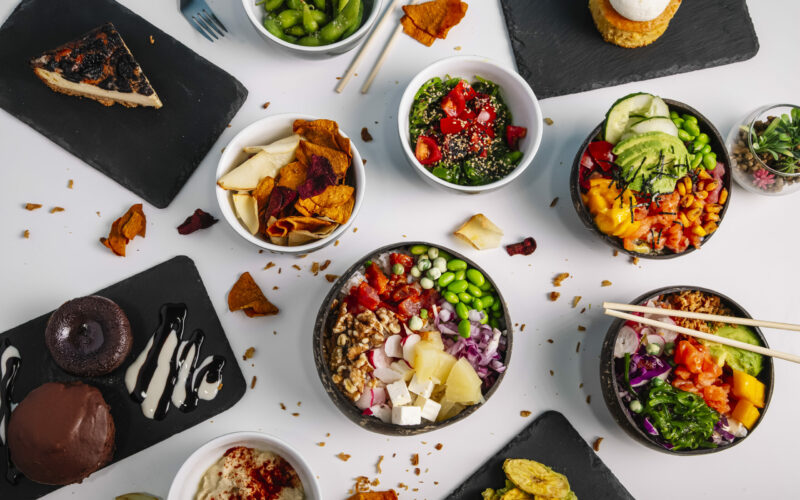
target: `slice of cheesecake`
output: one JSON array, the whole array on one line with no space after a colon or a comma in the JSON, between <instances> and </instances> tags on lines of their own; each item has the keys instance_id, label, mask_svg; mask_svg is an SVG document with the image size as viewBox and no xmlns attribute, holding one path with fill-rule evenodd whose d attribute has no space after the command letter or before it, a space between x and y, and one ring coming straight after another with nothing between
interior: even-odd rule
<instances>
[{"instance_id":1,"label":"slice of cheesecake","mask_svg":"<svg viewBox=\"0 0 800 500\"><path fill-rule=\"evenodd\" d=\"M112 106L115 102L127 107L143 106L161 108L162 102L150 84L142 69L136 61L113 24L109 22L73 40L30 61L35 74L48 86L56 92L93 99L106 106Z\"/></svg>"}]
</instances>

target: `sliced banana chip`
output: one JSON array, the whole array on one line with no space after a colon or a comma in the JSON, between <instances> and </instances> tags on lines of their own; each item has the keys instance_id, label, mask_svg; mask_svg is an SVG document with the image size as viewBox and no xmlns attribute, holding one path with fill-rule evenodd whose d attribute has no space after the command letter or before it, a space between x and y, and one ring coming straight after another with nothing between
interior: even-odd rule
<instances>
[{"instance_id":1,"label":"sliced banana chip","mask_svg":"<svg viewBox=\"0 0 800 500\"><path fill-rule=\"evenodd\" d=\"M523 459L506 459L503 465L503 469L509 479L522 491L532 495L556 499L562 499L570 493L570 487L567 478L563 475L536 461Z\"/></svg>"},{"instance_id":2,"label":"sliced banana chip","mask_svg":"<svg viewBox=\"0 0 800 500\"><path fill-rule=\"evenodd\" d=\"M531 495L523 491L518 488L513 488L503 494L500 498L500 500L534 500L534 496Z\"/></svg>"}]
</instances>

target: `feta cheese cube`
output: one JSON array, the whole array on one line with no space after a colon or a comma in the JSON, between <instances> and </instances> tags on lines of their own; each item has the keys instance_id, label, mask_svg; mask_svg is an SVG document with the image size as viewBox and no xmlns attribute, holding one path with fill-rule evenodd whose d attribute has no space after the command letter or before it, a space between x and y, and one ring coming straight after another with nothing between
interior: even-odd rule
<instances>
[{"instance_id":1,"label":"feta cheese cube","mask_svg":"<svg viewBox=\"0 0 800 500\"><path fill-rule=\"evenodd\" d=\"M369 408L368 411L374 416L378 418L382 421L387 423L392 421L392 411L389 406L385 404L381 404Z\"/></svg>"},{"instance_id":2,"label":"feta cheese cube","mask_svg":"<svg viewBox=\"0 0 800 500\"><path fill-rule=\"evenodd\" d=\"M440 404L430 399L426 396L419 395L416 399L413 406L421 408L421 417L428 421L435 422L441 408Z\"/></svg>"},{"instance_id":3,"label":"feta cheese cube","mask_svg":"<svg viewBox=\"0 0 800 500\"><path fill-rule=\"evenodd\" d=\"M424 381L424 382L419 379L417 374L414 374L411 380L408 385L408 390L413 393L426 398L430 397L432 393L434 386L434 382L431 380Z\"/></svg>"},{"instance_id":4,"label":"feta cheese cube","mask_svg":"<svg viewBox=\"0 0 800 500\"><path fill-rule=\"evenodd\" d=\"M386 389L393 406L396 407L402 406L411 403L412 399L404 380L399 380L386 386Z\"/></svg>"},{"instance_id":5,"label":"feta cheese cube","mask_svg":"<svg viewBox=\"0 0 800 500\"><path fill-rule=\"evenodd\" d=\"M419 425L421 422L421 408L414 406L396 406L392 408L392 423L398 425Z\"/></svg>"}]
</instances>

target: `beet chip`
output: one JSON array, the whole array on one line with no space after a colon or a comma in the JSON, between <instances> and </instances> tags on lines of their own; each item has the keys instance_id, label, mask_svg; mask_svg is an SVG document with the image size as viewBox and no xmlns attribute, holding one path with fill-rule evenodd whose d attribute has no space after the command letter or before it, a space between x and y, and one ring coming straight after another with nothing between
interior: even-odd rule
<instances>
[{"instance_id":1,"label":"beet chip","mask_svg":"<svg viewBox=\"0 0 800 500\"><path fill-rule=\"evenodd\" d=\"M328 159L324 157L312 154L310 164L308 168L306 180L297 189L300 199L306 199L323 193L328 186L336 185L338 179Z\"/></svg>"},{"instance_id":2,"label":"beet chip","mask_svg":"<svg viewBox=\"0 0 800 500\"><path fill-rule=\"evenodd\" d=\"M284 186L277 186L272 190L266 211L267 215L271 217L278 217L281 211L294 202L297 197L297 192L290 189Z\"/></svg>"},{"instance_id":3,"label":"beet chip","mask_svg":"<svg viewBox=\"0 0 800 500\"><path fill-rule=\"evenodd\" d=\"M192 215L186 218L184 222L176 228L181 235L188 235L198 230L207 228L219 221L212 216L212 215L200 209L196 209Z\"/></svg>"},{"instance_id":4,"label":"beet chip","mask_svg":"<svg viewBox=\"0 0 800 500\"><path fill-rule=\"evenodd\" d=\"M506 251L510 256L519 255L530 255L536 250L537 246L536 241L531 237L527 237L522 241L518 243L511 244L506 246Z\"/></svg>"}]
</instances>

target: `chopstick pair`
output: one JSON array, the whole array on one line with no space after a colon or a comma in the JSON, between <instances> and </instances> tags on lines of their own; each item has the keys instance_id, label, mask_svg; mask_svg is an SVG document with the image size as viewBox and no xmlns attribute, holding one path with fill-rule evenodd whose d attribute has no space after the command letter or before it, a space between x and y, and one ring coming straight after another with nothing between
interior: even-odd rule
<instances>
[{"instance_id":1,"label":"chopstick pair","mask_svg":"<svg viewBox=\"0 0 800 500\"><path fill-rule=\"evenodd\" d=\"M800 356L742 342L680 326L634 315L622 311L638 312L700 320L759 327L764 327L794 331L800 331L800 325L742 318L731 316L717 315L678 310L608 302L604 302L603 306L607 315L680 333L701 339L784 360L800 363Z\"/></svg>"},{"instance_id":2,"label":"chopstick pair","mask_svg":"<svg viewBox=\"0 0 800 500\"><path fill-rule=\"evenodd\" d=\"M373 29L365 43L364 43L335 88L336 93L341 93L354 75L357 68L376 38L376 35L389 20L394 17L395 12L403 0L393 0L387 8L377 26ZM375 63L371 71L361 89L361 94L366 94L388 55L390 50L393 46L402 31L402 24L398 24ZM420 0L414 0L411 4L416 4Z\"/></svg>"}]
</instances>

